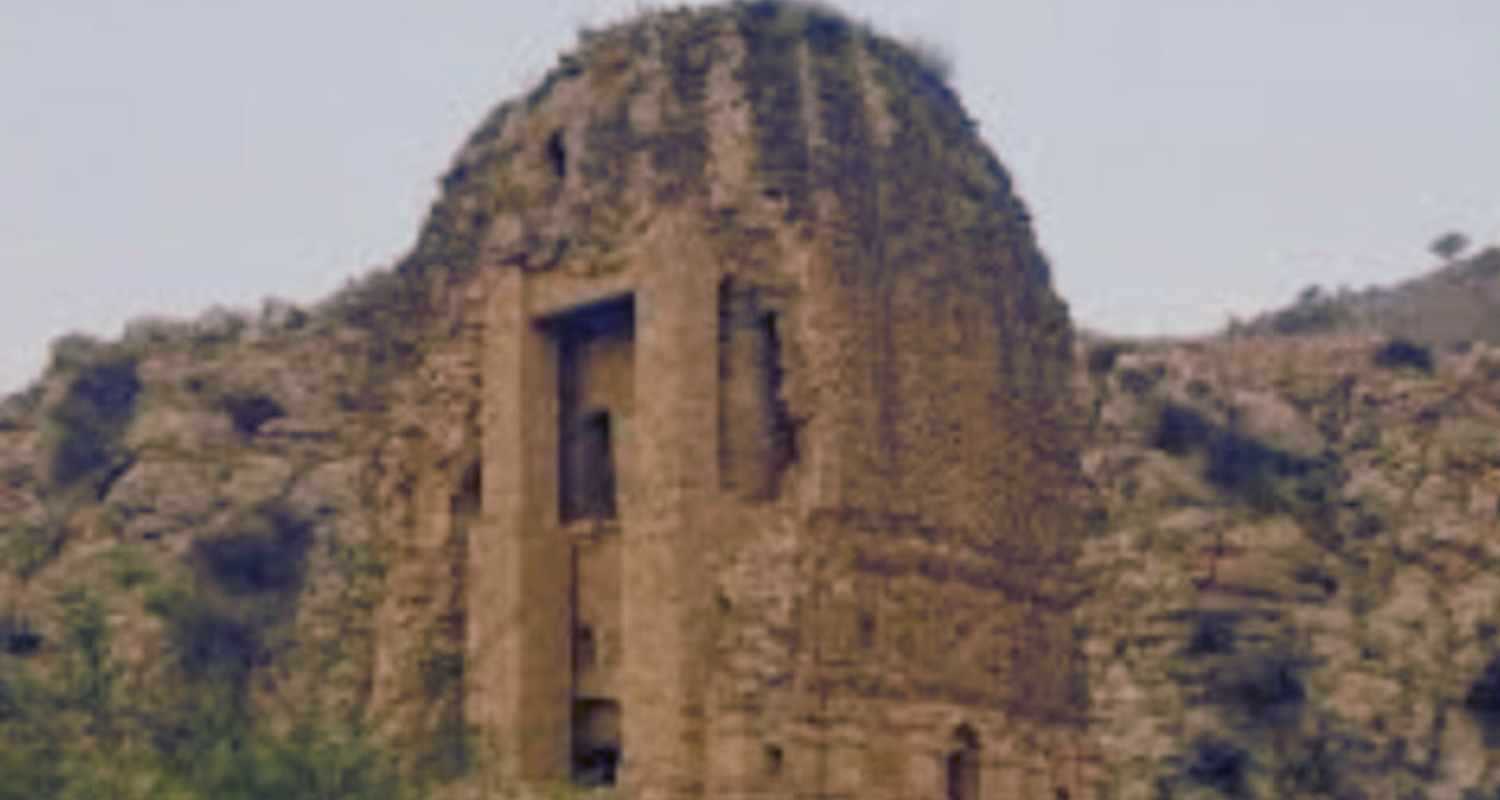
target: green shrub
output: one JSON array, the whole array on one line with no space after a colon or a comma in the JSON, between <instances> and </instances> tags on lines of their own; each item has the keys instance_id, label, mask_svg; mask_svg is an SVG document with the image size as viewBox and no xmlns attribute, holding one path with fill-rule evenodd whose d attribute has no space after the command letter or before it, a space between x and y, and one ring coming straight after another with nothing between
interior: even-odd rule
<instances>
[{"instance_id":1,"label":"green shrub","mask_svg":"<svg viewBox=\"0 0 1500 800\"><path fill-rule=\"evenodd\" d=\"M1202 738L1195 742L1186 760L1185 772L1190 781L1217 791L1227 797L1243 797L1246 787L1246 774L1249 770L1251 762L1249 755L1244 749L1231 742L1216 738Z\"/></svg>"},{"instance_id":2,"label":"green shrub","mask_svg":"<svg viewBox=\"0 0 1500 800\"><path fill-rule=\"evenodd\" d=\"M197 540L193 546L193 556L216 586L233 595L295 594L301 589L305 571L306 555L312 541L311 523L281 504L272 503L255 510L227 534Z\"/></svg>"},{"instance_id":3,"label":"green shrub","mask_svg":"<svg viewBox=\"0 0 1500 800\"><path fill-rule=\"evenodd\" d=\"M107 352L78 368L68 385L62 398L48 413L49 433L49 470L52 481L59 486L71 486L86 477L95 477L98 484L105 484L110 473L118 469L127 458L120 441L134 413L136 401L142 387L137 371L137 362L133 356L117 352ZM95 485L101 492L106 486Z\"/></svg>"},{"instance_id":4,"label":"green shrub","mask_svg":"<svg viewBox=\"0 0 1500 800\"><path fill-rule=\"evenodd\" d=\"M112 657L108 610L96 595L75 589L56 596L63 623L56 645L62 669L33 674L26 663L0 658L0 800L97 800L283 800L396 800L411 796L394 767L398 760L377 746L361 728L329 724L309 714L295 720L288 733L275 733L257 721L243 697L243 663L259 649L245 640L262 634L246 626L233 602L207 590L208 600L194 592L157 586L146 593L149 610L168 618L170 648L194 677L131 693L119 691L118 678L124 670Z\"/></svg>"},{"instance_id":5,"label":"green shrub","mask_svg":"<svg viewBox=\"0 0 1500 800\"><path fill-rule=\"evenodd\" d=\"M66 535L66 527L56 522L49 521L41 524L27 523L16 524L0 533L0 560L7 564L15 574L23 578L29 578L59 553Z\"/></svg>"},{"instance_id":6,"label":"green shrub","mask_svg":"<svg viewBox=\"0 0 1500 800\"><path fill-rule=\"evenodd\" d=\"M195 759L187 780L198 796L220 800L333 800L396 800L401 797L401 785L391 759L370 743L360 730L345 731L304 723L285 736L251 734L237 740L225 739L213 742Z\"/></svg>"},{"instance_id":7,"label":"green shrub","mask_svg":"<svg viewBox=\"0 0 1500 800\"><path fill-rule=\"evenodd\" d=\"M95 595L80 589L71 589L59 596L58 601L63 609L63 643L66 655L64 677L66 682L65 697L69 705L85 713L98 725L108 724L115 702L115 684L123 670L112 662L111 653L112 633L103 604Z\"/></svg>"},{"instance_id":8,"label":"green shrub","mask_svg":"<svg viewBox=\"0 0 1500 800\"><path fill-rule=\"evenodd\" d=\"M1130 344L1122 342L1103 342L1087 350L1087 369L1090 374L1096 376L1103 376L1112 371L1120 355L1127 353L1134 349Z\"/></svg>"},{"instance_id":9,"label":"green shrub","mask_svg":"<svg viewBox=\"0 0 1500 800\"><path fill-rule=\"evenodd\" d=\"M1185 649L1187 655L1196 657L1227 654L1233 652L1236 644L1238 615L1232 612L1221 612L1205 611L1199 613L1194 621L1193 629Z\"/></svg>"},{"instance_id":10,"label":"green shrub","mask_svg":"<svg viewBox=\"0 0 1500 800\"><path fill-rule=\"evenodd\" d=\"M1146 368L1127 367L1120 372L1119 381L1122 388L1131 395L1142 398L1166 376L1165 366L1158 363Z\"/></svg>"},{"instance_id":11,"label":"green shrub","mask_svg":"<svg viewBox=\"0 0 1500 800\"><path fill-rule=\"evenodd\" d=\"M1397 338L1389 341L1375 353L1374 362L1377 366L1387 369L1396 369L1409 368L1431 375L1435 366L1430 348L1406 339Z\"/></svg>"},{"instance_id":12,"label":"green shrub","mask_svg":"<svg viewBox=\"0 0 1500 800\"><path fill-rule=\"evenodd\" d=\"M18 737L14 739L0 737L0 800L35 800L58 797L66 784L52 743Z\"/></svg>"},{"instance_id":13,"label":"green shrub","mask_svg":"<svg viewBox=\"0 0 1500 800\"><path fill-rule=\"evenodd\" d=\"M117 545L104 556L108 559L111 577L120 588L129 589L153 583L157 577L157 573L147 560L144 554L138 546L127 544Z\"/></svg>"},{"instance_id":14,"label":"green shrub","mask_svg":"<svg viewBox=\"0 0 1500 800\"><path fill-rule=\"evenodd\" d=\"M242 435L251 436L258 432L261 427L272 420L286 416L285 409L271 397L265 394L256 392L229 392L222 398L223 409L228 413L235 428Z\"/></svg>"},{"instance_id":15,"label":"green shrub","mask_svg":"<svg viewBox=\"0 0 1500 800\"><path fill-rule=\"evenodd\" d=\"M306 555L312 540L310 523L279 503L269 503L249 513L225 534L196 540L189 555L196 579L191 587L172 586L151 588L145 599L146 609L166 622L167 655L186 680L205 691L213 691L220 702L235 710L244 706L251 672L273 659L285 623L292 618L305 579Z\"/></svg>"},{"instance_id":16,"label":"green shrub","mask_svg":"<svg viewBox=\"0 0 1500 800\"><path fill-rule=\"evenodd\" d=\"M34 654L43 645L43 637L34 628L29 618L13 611L0 614L0 654L22 657Z\"/></svg>"},{"instance_id":17,"label":"green shrub","mask_svg":"<svg viewBox=\"0 0 1500 800\"><path fill-rule=\"evenodd\" d=\"M190 679L209 682L220 682L236 690L243 689L253 668L266 660L264 631L254 620L246 619L230 604L214 602L195 595L182 594L167 613L169 648L182 672Z\"/></svg>"},{"instance_id":18,"label":"green shrub","mask_svg":"<svg viewBox=\"0 0 1500 800\"><path fill-rule=\"evenodd\" d=\"M1295 455L1221 426L1194 409L1173 402L1162 406L1151 440L1154 447L1179 457L1202 453L1205 457L1204 478L1220 490L1228 492L1260 513L1286 512L1311 517L1325 513L1338 476L1337 464L1327 459L1316 459Z\"/></svg>"},{"instance_id":19,"label":"green shrub","mask_svg":"<svg viewBox=\"0 0 1500 800\"><path fill-rule=\"evenodd\" d=\"M43 394L40 382L33 384L23 391L8 395L0 395L0 431L18 430L24 425L39 406Z\"/></svg>"}]
</instances>

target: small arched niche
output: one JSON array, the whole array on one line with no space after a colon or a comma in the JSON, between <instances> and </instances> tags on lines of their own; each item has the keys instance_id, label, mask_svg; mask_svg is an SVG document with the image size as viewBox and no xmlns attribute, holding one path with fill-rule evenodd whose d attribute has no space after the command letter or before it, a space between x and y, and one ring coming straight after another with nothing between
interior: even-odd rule
<instances>
[{"instance_id":1,"label":"small arched niche","mask_svg":"<svg viewBox=\"0 0 1500 800\"><path fill-rule=\"evenodd\" d=\"M450 512L455 520L455 524L465 526L470 523L479 515L482 496L482 468L480 462L476 459L462 472L450 497Z\"/></svg>"},{"instance_id":2,"label":"small arched niche","mask_svg":"<svg viewBox=\"0 0 1500 800\"><path fill-rule=\"evenodd\" d=\"M945 756L944 773L946 800L980 800L980 766L981 744L977 732L967 724L961 724L955 730L948 751Z\"/></svg>"}]
</instances>

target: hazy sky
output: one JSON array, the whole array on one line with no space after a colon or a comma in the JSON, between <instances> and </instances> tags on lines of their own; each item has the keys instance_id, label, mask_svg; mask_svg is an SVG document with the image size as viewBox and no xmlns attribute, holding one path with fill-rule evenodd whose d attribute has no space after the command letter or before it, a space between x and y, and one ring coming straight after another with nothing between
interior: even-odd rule
<instances>
[{"instance_id":1,"label":"hazy sky","mask_svg":"<svg viewBox=\"0 0 1500 800\"><path fill-rule=\"evenodd\" d=\"M1121 333L1192 333L1288 299L1309 282L1358 287L1406 278L1432 266L1425 247L1437 233L1460 228L1481 243L1500 242L1500 6L1496 0L905 0L848 0L841 7L889 32L926 40L951 55L957 88L1030 205L1061 289L1082 324ZM398 4L360 0L4 0L0 41L0 391L19 388L40 369L49 339L74 329L115 337L124 321L145 314L189 315L216 303L250 306L267 294L311 301L375 265L390 264L409 246L451 153L491 106L539 79L580 26L619 20L644 6L629 0L433 0Z\"/></svg>"}]
</instances>

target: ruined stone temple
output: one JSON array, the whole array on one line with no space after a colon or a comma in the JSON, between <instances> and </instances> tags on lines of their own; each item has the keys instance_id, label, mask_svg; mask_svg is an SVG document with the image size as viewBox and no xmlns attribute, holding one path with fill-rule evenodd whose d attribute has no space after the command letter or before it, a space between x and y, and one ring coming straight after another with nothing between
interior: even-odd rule
<instances>
[{"instance_id":1,"label":"ruined stone temple","mask_svg":"<svg viewBox=\"0 0 1500 800\"><path fill-rule=\"evenodd\" d=\"M63 336L38 381L0 401L0 797L326 797L351 800L1016 800L1500 798L1500 344L1428 347L1483 315L1449 297L1500 297L1500 248L1447 264L1426 278L1314 308L1355 334L1231 335L1163 342L1074 334L1011 183L929 58L821 10L756 3L647 15L584 37L530 95L500 105L460 149L410 253L309 307L271 300L258 315L216 310L192 320L137 319L117 341ZM1248 326L1307 331L1304 302Z\"/></svg>"},{"instance_id":2,"label":"ruined stone temple","mask_svg":"<svg viewBox=\"0 0 1500 800\"><path fill-rule=\"evenodd\" d=\"M934 66L901 45L820 11L774 3L656 14L585 38L529 97L502 106L461 151L421 240L398 274L424 287L425 341L405 401L413 421L411 539L462 546L452 625L462 625L463 716L482 741L479 763L492 785L617 784L634 798L930 798L944 800L1083 797L1085 693L1069 611L1077 594L1076 453L1064 383L1071 343L1069 320L1009 179Z\"/></svg>"}]
</instances>

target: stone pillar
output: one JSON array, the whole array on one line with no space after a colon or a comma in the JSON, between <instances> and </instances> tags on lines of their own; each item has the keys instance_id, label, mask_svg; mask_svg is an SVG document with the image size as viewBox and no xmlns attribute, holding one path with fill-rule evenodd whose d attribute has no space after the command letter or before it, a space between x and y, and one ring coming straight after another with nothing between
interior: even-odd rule
<instances>
[{"instance_id":1,"label":"stone pillar","mask_svg":"<svg viewBox=\"0 0 1500 800\"><path fill-rule=\"evenodd\" d=\"M626 445L629 459L621 483L624 548L622 562L624 651L622 668L624 779L627 794L637 800L698 797L703 792L704 662L708 591L700 541L716 533L700 529L717 491L718 271L711 253L692 234L668 223L651 238L646 257L653 267L643 271L636 295L636 406Z\"/></svg>"},{"instance_id":2,"label":"stone pillar","mask_svg":"<svg viewBox=\"0 0 1500 800\"><path fill-rule=\"evenodd\" d=\"M567 540L557 535L556 425L546 424L556 416L556 373L551 344L528 316L524 275L516 269L498 270L491 283L483 359L483 513L469 540L468 583L468 716L480 730L488 782L495 787L514 780L549 781L566 778L570 754L570 567Z\"/></svg>"}]
</instances>

